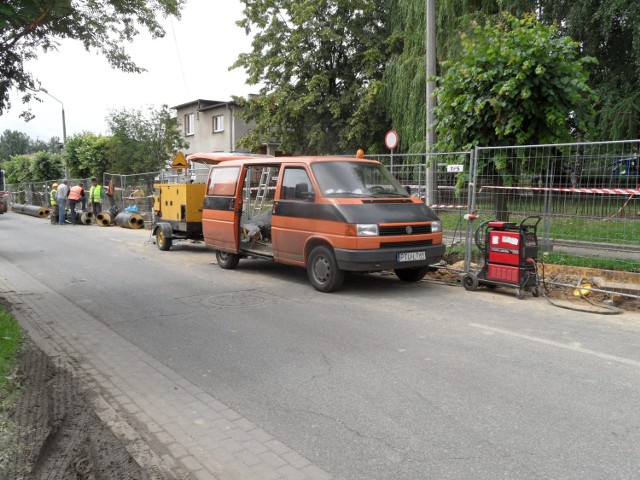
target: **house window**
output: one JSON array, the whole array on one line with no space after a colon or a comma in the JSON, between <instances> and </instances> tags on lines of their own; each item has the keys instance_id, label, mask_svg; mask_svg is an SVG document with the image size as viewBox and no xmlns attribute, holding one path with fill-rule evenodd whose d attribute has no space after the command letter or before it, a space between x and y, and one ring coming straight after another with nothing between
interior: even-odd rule
<instances>
[{"instance_id":1,"label":"house window","mask_svg":"<svg viewBox=\"0 0 640 480\"><path fill-rule=\"evenodd\" d=\"M184 134L185 136L194 135L195 133L195 115L194 113L184 114Z\"/></svg>"},{"instance_id":2,"label":"house window","mask_svg":"<svg viewBox=\"0 0 640 480\"><path fill-rule=\"evenodd\" d=\"M224 131L224 116L220 115L218 116L214 116L212 117L213 125L213 132L220 132Z\"/></svg>"}]
</instances>

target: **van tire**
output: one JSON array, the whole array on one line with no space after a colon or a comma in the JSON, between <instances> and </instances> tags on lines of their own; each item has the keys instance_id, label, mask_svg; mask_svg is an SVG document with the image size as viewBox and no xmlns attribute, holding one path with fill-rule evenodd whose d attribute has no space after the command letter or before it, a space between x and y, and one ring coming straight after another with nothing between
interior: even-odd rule
<instances>
[{"instance_id":1,"label":"van tire","mask_svg":"<svg viewBox=\"0 0 640 480\"><path fill-rule=\"evenodd\" d=\"M410 268L400 269L395 269L394 272L399 279L406 282L417 282L423 279L430 269L427 265L423 267Z\"/></svg>"},{"instance_id":2,"label":"van tire","mask_svg":"<svg viewBox=\"0 0 640 480\"><path fill-rule=\"evenodd\" d=\"M216 250L216 257L218 265L223 269L235 269L239 262L240 256L236 254L224 252Z\"/></svg>"},{"instance_id":3,"label":"van tire","mask_svg":"<svg viewBox=\"0 0 640 480\"><path fill-rule=\"evenodd\" d=\"M307 262L307 267L308 277L311 284L316 290L326 293L334 291L340 287L344 280L344 272L339 269L335 256L331 248L324 246L317 246L310 252Z\"/></svg>"}]
</instances>

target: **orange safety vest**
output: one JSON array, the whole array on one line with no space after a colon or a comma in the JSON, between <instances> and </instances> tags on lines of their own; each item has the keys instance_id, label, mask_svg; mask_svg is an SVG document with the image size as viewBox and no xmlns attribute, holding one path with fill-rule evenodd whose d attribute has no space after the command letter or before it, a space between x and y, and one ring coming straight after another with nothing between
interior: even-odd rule
<instances>
[{"instance_id":1,"label":"orange safety vest","mask_svg":"<svg viewBox=\"0 0 640 480\"><path fill-rule=\"evenodd\" d=\"M68 199L72 201L77 201L81 200L82 196L83 188L79 186L73 186L75 187L71 187Z\"/></svg>"}]
</instances>

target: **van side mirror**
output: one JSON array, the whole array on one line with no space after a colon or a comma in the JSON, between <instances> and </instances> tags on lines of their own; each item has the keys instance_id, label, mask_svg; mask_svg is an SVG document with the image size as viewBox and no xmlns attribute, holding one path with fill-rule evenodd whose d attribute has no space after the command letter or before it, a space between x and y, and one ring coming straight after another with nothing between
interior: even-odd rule
<instances>
[{"instance_id":1,"label":"van side mirror","mask_svg":"<svg viewBox=\"0 0 640 480\"><path fill-rule=\"evenodd\" d=\"M411 186L409 185L405 185L404 187L408 194L411 195L412 191L411 193Z\"/></svg>"},{"instance_id":2,"label":"van side mirror","mask_svg":"<svg viewBox=\"0 0 640 480\"><path fill-rule=\"evenodd\" d=\"M309 192L304 192L300 194L300 197L305 201L314 201L315 199L315 193L312 191L307 191Z\"/></svg>"},{"instance_id":3,"label":"van side mirror","mask_svg":"<svg viewBox=\"0 0 640 480\"><path fill-rule=\"evenodd\" d=\"M295 185L295 199L301 199L307 201L311 201L315 200L315 193L309 190L309 185L306 183L299 183Z\"/></svg>"}]
</instances>

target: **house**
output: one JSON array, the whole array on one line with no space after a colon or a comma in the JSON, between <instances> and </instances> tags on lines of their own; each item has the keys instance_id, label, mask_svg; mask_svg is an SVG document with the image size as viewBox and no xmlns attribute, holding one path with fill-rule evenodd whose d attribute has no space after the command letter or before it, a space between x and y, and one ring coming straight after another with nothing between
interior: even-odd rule
<instances>
[{"instance_id":1,"label":"house","mask_svg":"<svg viewBox=\"0 0 640 480\"><path fill-rule=\"evenodd\" d=\"M184 153L186 154L204 152L249 152L244 148L238 146L238 140L244 136L250 129L251 125L246 124L241 117L242 108L235 101L220 101L199 99L172 107L177 113L178 124L189 147Z\"/></svg>"}]
</instances>

